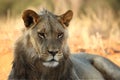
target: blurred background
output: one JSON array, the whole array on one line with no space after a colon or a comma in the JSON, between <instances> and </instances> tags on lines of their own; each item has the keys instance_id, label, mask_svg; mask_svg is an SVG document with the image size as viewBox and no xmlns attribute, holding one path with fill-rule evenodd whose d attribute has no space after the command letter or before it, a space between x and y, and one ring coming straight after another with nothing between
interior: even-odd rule
<instances>
[{"instance_id":1,"label":"blurred background","mask_svg":"<svg viewBox=\"0 0 120 80\"><path fill-rule=\"evenodd\" d=\"M76 52L86 52L91 54L95 54L103 56L109 59L119 66L120 66L120 0L0 0L0 48L0 80L6 80L8 75L10 71L13 58L13 54L14 44L15 42L21 34L24 27L24 25L21 16L23 11L27 9L31 9L34 10L39 13L43 8L44 8L58 15L60 15L70 9L73 11L74 15L69 27L69 43L71 50L71 52L75 53Z\"/></svg>"}]
</instances>

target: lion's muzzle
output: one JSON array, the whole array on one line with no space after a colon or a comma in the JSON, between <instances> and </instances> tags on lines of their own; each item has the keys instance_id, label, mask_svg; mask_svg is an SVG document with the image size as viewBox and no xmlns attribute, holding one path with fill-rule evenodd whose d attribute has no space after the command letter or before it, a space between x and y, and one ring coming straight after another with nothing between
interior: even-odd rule
<instances>
[{"instance_id":1,"label":"lion's muzzle","mask_svg":"<svg viewBox=\"0 0 120 80\"><path fill-rule=\"evenodd\" d=\"M54 57L58 52L58 50L54 51L52 51L48 50L48 53L52 55Z\"/></svg>"}]
</instances>

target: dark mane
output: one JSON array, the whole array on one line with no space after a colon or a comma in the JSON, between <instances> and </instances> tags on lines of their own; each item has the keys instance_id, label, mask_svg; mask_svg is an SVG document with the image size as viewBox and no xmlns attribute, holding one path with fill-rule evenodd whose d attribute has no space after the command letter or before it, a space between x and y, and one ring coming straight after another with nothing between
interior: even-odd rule
<instances>
[{"instance_id":1,"label":"dark mane","mask_svg":"<svg viewBox=\"0 0 120 80\"><path fill-rule=\"evenodd\" d=\"M42 78L46 80L68 80L66 79L71 80L71 78L69 78L71 72L72 64L70 59L69 58L65 61L62 62L64 63L59 64L61 65L55 68L47 68L42 65L41 60L37 57L31 58L31 57L27 55L26 50L27 49L23 46L24 44L20 42L22 41L18 41L16 45L17 45L15 49L15 57L13 63L13 67L15 71L16 72L11 73L15 75L13 76L12 77L10 74L9 78L12 79L13 77L15 78L17 79L18 78L22 79L21 78L25 79L23 78L34 80L38 79L36 80L38 80ZM14 77L14 76L17 76L18 77Z\"/></svg>"},{"instance_id":2,"label":"dark mane","mask_svg":"<svg viewBox=\"0 0 120 80\"><path fill-rule=\"evenodd\" d=\"M39 15L46 15L47 16L48 15L54 17L58 16L49 11L45 9L41 10L43 11L40 11Z\"/></svg>"}]
</instances>

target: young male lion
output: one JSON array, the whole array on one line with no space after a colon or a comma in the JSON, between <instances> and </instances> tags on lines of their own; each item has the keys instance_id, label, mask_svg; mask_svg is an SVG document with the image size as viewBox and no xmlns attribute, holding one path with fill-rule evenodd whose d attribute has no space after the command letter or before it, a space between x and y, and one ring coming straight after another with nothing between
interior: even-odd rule
<instances>
[{"instance_id":1,"label":"young male lion","mask_svg":"<svg viewBox=\"0 0 120 80\"><path fill-rule=\"evenodd\" d=\"M120 68L110 61L102 57L96 55L92 55L84 53L78 54L70 54L69 48L67 44L68 33L67 29L70 21L72 19L73 13L70 9L65 13L62 15L55 15L46 10L42 11L41 14L38 14L32 10L25 10L22 17L26 28L25 32L23 34L16 43L16 45L14 53L14 59L12 69L8 79L11 80L59 80L120 80Z\"/></svg>"}]
</instances>

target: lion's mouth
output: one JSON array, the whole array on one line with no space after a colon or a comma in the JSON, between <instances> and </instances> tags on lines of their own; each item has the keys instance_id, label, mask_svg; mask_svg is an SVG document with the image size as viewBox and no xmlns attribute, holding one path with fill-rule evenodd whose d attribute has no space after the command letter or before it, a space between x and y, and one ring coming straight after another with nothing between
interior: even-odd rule
<instances>
[{"instance_id":1,"label":"lion's mouth","mask_svg":"<svg viewBox=\"0 0 120 80\"><path fill-rule=\"evenodd\" d=\"M50 60L50 61L47 62L57 62L57 60L53 59Z\"/></svg>"},{"instance_id":2,"label":"lion's mouth","mask_svg":"<svg viewBox=\"0 0 120 80\"><path fill-rule=\"evenodd\" d=\"M45 62L43 62L43 64L44 66L49 67L54 67L58 66L59 62L57 60L53 59L50 60Z\"/></svg>"}]
</instances>

